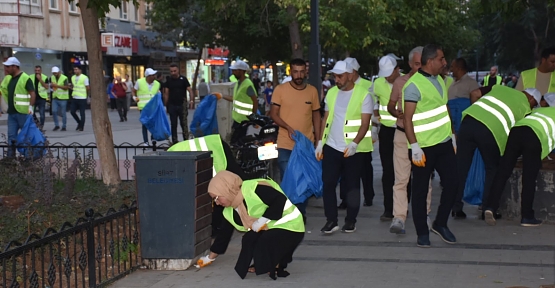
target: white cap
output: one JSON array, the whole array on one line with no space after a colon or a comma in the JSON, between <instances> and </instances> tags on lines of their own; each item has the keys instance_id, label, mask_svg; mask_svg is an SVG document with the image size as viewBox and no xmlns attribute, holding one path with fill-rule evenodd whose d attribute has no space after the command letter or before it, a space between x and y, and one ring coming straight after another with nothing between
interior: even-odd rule
<instances>
[{"instance_id":1,"label":"white cap","mask_svg":"<svg viewBox=\"0 0 555 288\"><path fill-rule=\"evenodd\" d=\"M348 65L349 65L353 68L351 69L358 71L360 67L360 66L356 58L348 57L344 60Z\"/></svg>"},{"instance_id":2,"label":"white cap","mask_svg":"<svg viewBox=\"0 0 555 288\"><path fill-rule=\"evenodd\" d=\"M3 65L7 66L11 66L14 65L19 67L21 65L19 60L15 57L9 57L6 62L3 62Z\"/></svg>"},{"instance_id":3,"label":"white cap","mask_svg":"<svg viewBox=\"0 0 555 288\"><path fill-rule=\"evenodd\" d=\"M145 77L151 76L156 74L157 72L158 71L151 69L153 68L147 68L145 71Z\"/></svg>"},{"instance_id":4,"label":"white cap","mask_svg":"<svg viewBox=\"0 0 555 288\"><path fill-rule=\"evenodd\" d=\"M396 59L389 55L385 55L387 56L382 57L379 62L379 71L378 76L381 77L388 77L392 74L395 69L397 65L397 63Z\"/></svg>"},{"instance_id":5,"label":"white cap","mask_svg":"<svg viewBox=\"0 0 555 288\"><path fill-rule=\"evenodd\" d=\"M550 107L555 107L555 93L546 93L543 97L547 103Z\"/></svg>"},{"instance_id":6,"label":"white cap","mask_svg":"<svg viewBox=\"0 0 555 288\"><path fill-rule=\"evenodd\" d=\"M328 71L328 73L338 74L338 75L346 73L351 73L353 72L353 68L344 61L339 61L335 64L333 69Z\"/></svg>"},{"instance_id":7,"label":"white cap","mask_svg":"<svg viewBox=\"0 0 555 288\"><path fill-rule=\"evenodd\" d=\"M59 73L60 71L60 69L56 66L52 67L52 68L51 72L54 73Z\"/></svg>"},{"instance_id":8,"label":"white cap","mask_svg":"<svg viewBox=\"0 0 555 288\"><path fill-rule=\"evenodd\" d=\"M245 62L240 60L236 60L235 63L230 66L230 69L233 70L242 70L246 71L249 70L249 65Z\"/></svg>"},{"instance_id":9,"label":"white cap","mask_svg":"<svg viewBox=\"0 0 555 288\"><path fill-rule=\"evenodd\" d=\"M541 93L538 89L534 88L528 88L523 91L529 94L536 100L537 104L538 105L539 105L542 97Z\"/></svg>"}]
</instances>

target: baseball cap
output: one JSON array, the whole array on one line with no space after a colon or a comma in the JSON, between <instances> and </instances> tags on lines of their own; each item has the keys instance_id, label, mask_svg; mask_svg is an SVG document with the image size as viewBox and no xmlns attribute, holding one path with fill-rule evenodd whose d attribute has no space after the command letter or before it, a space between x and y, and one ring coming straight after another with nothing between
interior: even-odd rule
<instances>
[{"instance_id":1,"label":"baseball cap","mask_svg":"<svg viewBox=\"0 0 555 288\"><path fill-rule=\"evenodd\" d=\"M242 70L246 71L249 70L249 65L243 61L239 60L238 60L233 64L231 65L230 69L233 70Z\"/></svg>"},{"instance_id":2,"label":"baseball cap","mask_svg":"<svg viewBox=\"0 0 555 288\"><path fill-rule=\"evenodd\" d=\"M546 93L543 97L547 103L550 107L555 107L555 93Z\"/></svg>"},{"instance_id":3,"label":"baseball cap","mask_svg":"<svg viewBox=\"0 0 555 288\"><path fill-rule=\"evenodd\" d=\"M347 64L351 66L353 70L359 71L360 66L356 58L348 57L343 61L347 62Z\"/></svg>"},{"instance_id":4,"label":"baseball cap","mask_svg":"<svg viewBox=\"0 0 555 288\"><path fill-rule=\"evenodd\" d=\"M397 65L397 60L391 56L389 55L385 55L387 56L382 57L379 62L379 71L378 76L381 77L388 77L392 74L395 69Z\"/></svg>"},{"instance_id":5,"label":"baseball cap","mask_svg":"<svg viewBox=\"0 0 555 288\"><path fill-rule=\"evenodd\" d=\"M19 60L15 57L10 57L6 60L8 61L3 62L3 65L7 66L11 66L14 65L19 67L21 65Z\"/></svg>"},{"instance_id":6,"label":"baseball cap","mask_svg":"<svg viewBox=\"0 0 555 288\"><path fill-rule=\"evenodd\" d=\"M338 75L346 73L351 73L353 72L353 68L349 65L348 65L346 61L338 61L334 66L334 68L333 69L328 71L328 73L338 74Z\"/></svg>"},{"instance_id":7,"label":"baseball cap","mask_svg":"<svg viewBox=\"0 0 555 288\"><path fill-rule=\"evenodd\" d=\"M156 74L157 72L158 71L151 69L153 68L147 68L145 71L145 77L151 76Z\"/></svg>"},{"instance_id":8,"label":"baseball cap","mask_svg":"<svg viewBox=\"0 0 555 288\"><path fill-rule=\"evenodd\" d=\"M523 91L526 92L529 94L536 100L537 104L538 105L539 105L542 97L541 93L538 89L534 88L528 88Z\"/></svg>"},{"instance_id":9,"label":"baseball cap","mask_svg":"<svg viewBox=\"0 0 555 288\"><path fill-rule=\"evenodd\" d=\"M52 73L56 73L60 72L60 70L57 66L53 66L51 71Z\"/></svg>"}]
</instances>

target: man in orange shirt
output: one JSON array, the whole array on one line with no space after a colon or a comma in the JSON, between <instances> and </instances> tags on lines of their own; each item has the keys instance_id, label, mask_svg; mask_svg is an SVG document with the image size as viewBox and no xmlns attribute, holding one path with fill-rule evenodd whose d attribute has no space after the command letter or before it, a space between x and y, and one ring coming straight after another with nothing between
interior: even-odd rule
<instances>
[{"instance_id":1,"label":"man in orange shirt","mask_svg":"<svg viewBox=\"0 0 555 288\"><path fill-rule=\"evenodd\" d=\"M278 150L278 161L282 179L286 169L291 153L295 143L291 137L297 129L312 141L319 138L317 134L321 132L320 103L318 93L316 88L305 82L307 74L307 67L304 59L293 59L290 64L290 68L292 80L277 86L274 90L272 97L272 104L270 112L270 116L280 127L277 140ZM303 203L295 203L303 215L305 215L308 200Z\"/></svg>"}]
</instances>

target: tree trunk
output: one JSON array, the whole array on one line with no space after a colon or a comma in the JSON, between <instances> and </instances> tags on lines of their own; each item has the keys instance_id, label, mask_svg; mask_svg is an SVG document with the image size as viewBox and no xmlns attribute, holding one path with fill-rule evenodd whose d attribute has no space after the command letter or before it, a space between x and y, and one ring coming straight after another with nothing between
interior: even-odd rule
<instances>
[{"instance_id":1,"label":"tree trunk","mask_svg":"<svg viewBox=\"0 0 555 288\"><path fill-rule=\"evenodd\" d=\"M195 70L194 76L192 84L192 89L193 91L197 91L197 81L199 72L200 62L203 52L203 48L200 48L199 46L199 52L197 60L197 64ZM195 97L194 99L194 95L191 95L191 99L194 103ZM194 105L193 103L192 109L194 109Z\"/></svg>"},{"instance_id":2,"label":"tree trunk","mask_svg":"<svg viewBox=\"0 0 555 288\"><path fill-rule=\"evenodd\" d=\"M92 5L89 7L89 0L80 0L80 7L88 7L81 9L81 13L85 36L88 54L91 97L91 119L99 155L103 182L108 185L115 185L121 182L119 171L116 160L114 149L112 130L107 111L103 72L102 67L103 62L100 42L99 21L97 8Z\"/></svg>"},{"instance_id":3,"label":"tree trunk","mask_svg":"<svg viewBox=\"0 0 555 288\"><path fill-rule=\"evenodd\" d=\"M291 45L292 53L292 59L299 58L303 59L303 47L301 42L301 38L299 24L297 18L298 9L294 5L289 5L286 10L288 15L290 18L289 29Z\"/></svg>"}]
</instances>

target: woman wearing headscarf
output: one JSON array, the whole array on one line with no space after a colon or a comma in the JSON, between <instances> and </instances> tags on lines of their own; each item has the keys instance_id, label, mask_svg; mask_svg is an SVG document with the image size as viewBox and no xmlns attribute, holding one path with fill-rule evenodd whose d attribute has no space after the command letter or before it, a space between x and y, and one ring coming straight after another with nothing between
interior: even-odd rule
<instances>
[{"instance_id":1,"label":"woman wearing headscarf","mask_svg":"<svg viewBox=\"0 0 555 288\"><path fill-rule=\"evenodd\" d=\"M300 212L287 198L277 183L267 179L242 180L238 175L225 170L217 173L210 183L208 189L209 194L214 200L216 204L224 207L223 215L230 225L241 232L246 232L242 239L242 248L235 267L236 271L241 278L245 278L253 261L256 275L267 274L274 280L278 277L286 277L290 274L284 270L291 261L293 253L304 237L305 230L302 216ZM214 244L211 249L211 254L198 260L198 265L202 267L212 263L218 255L225 251L215 254Z\"/></svg>"}]
</instances>

